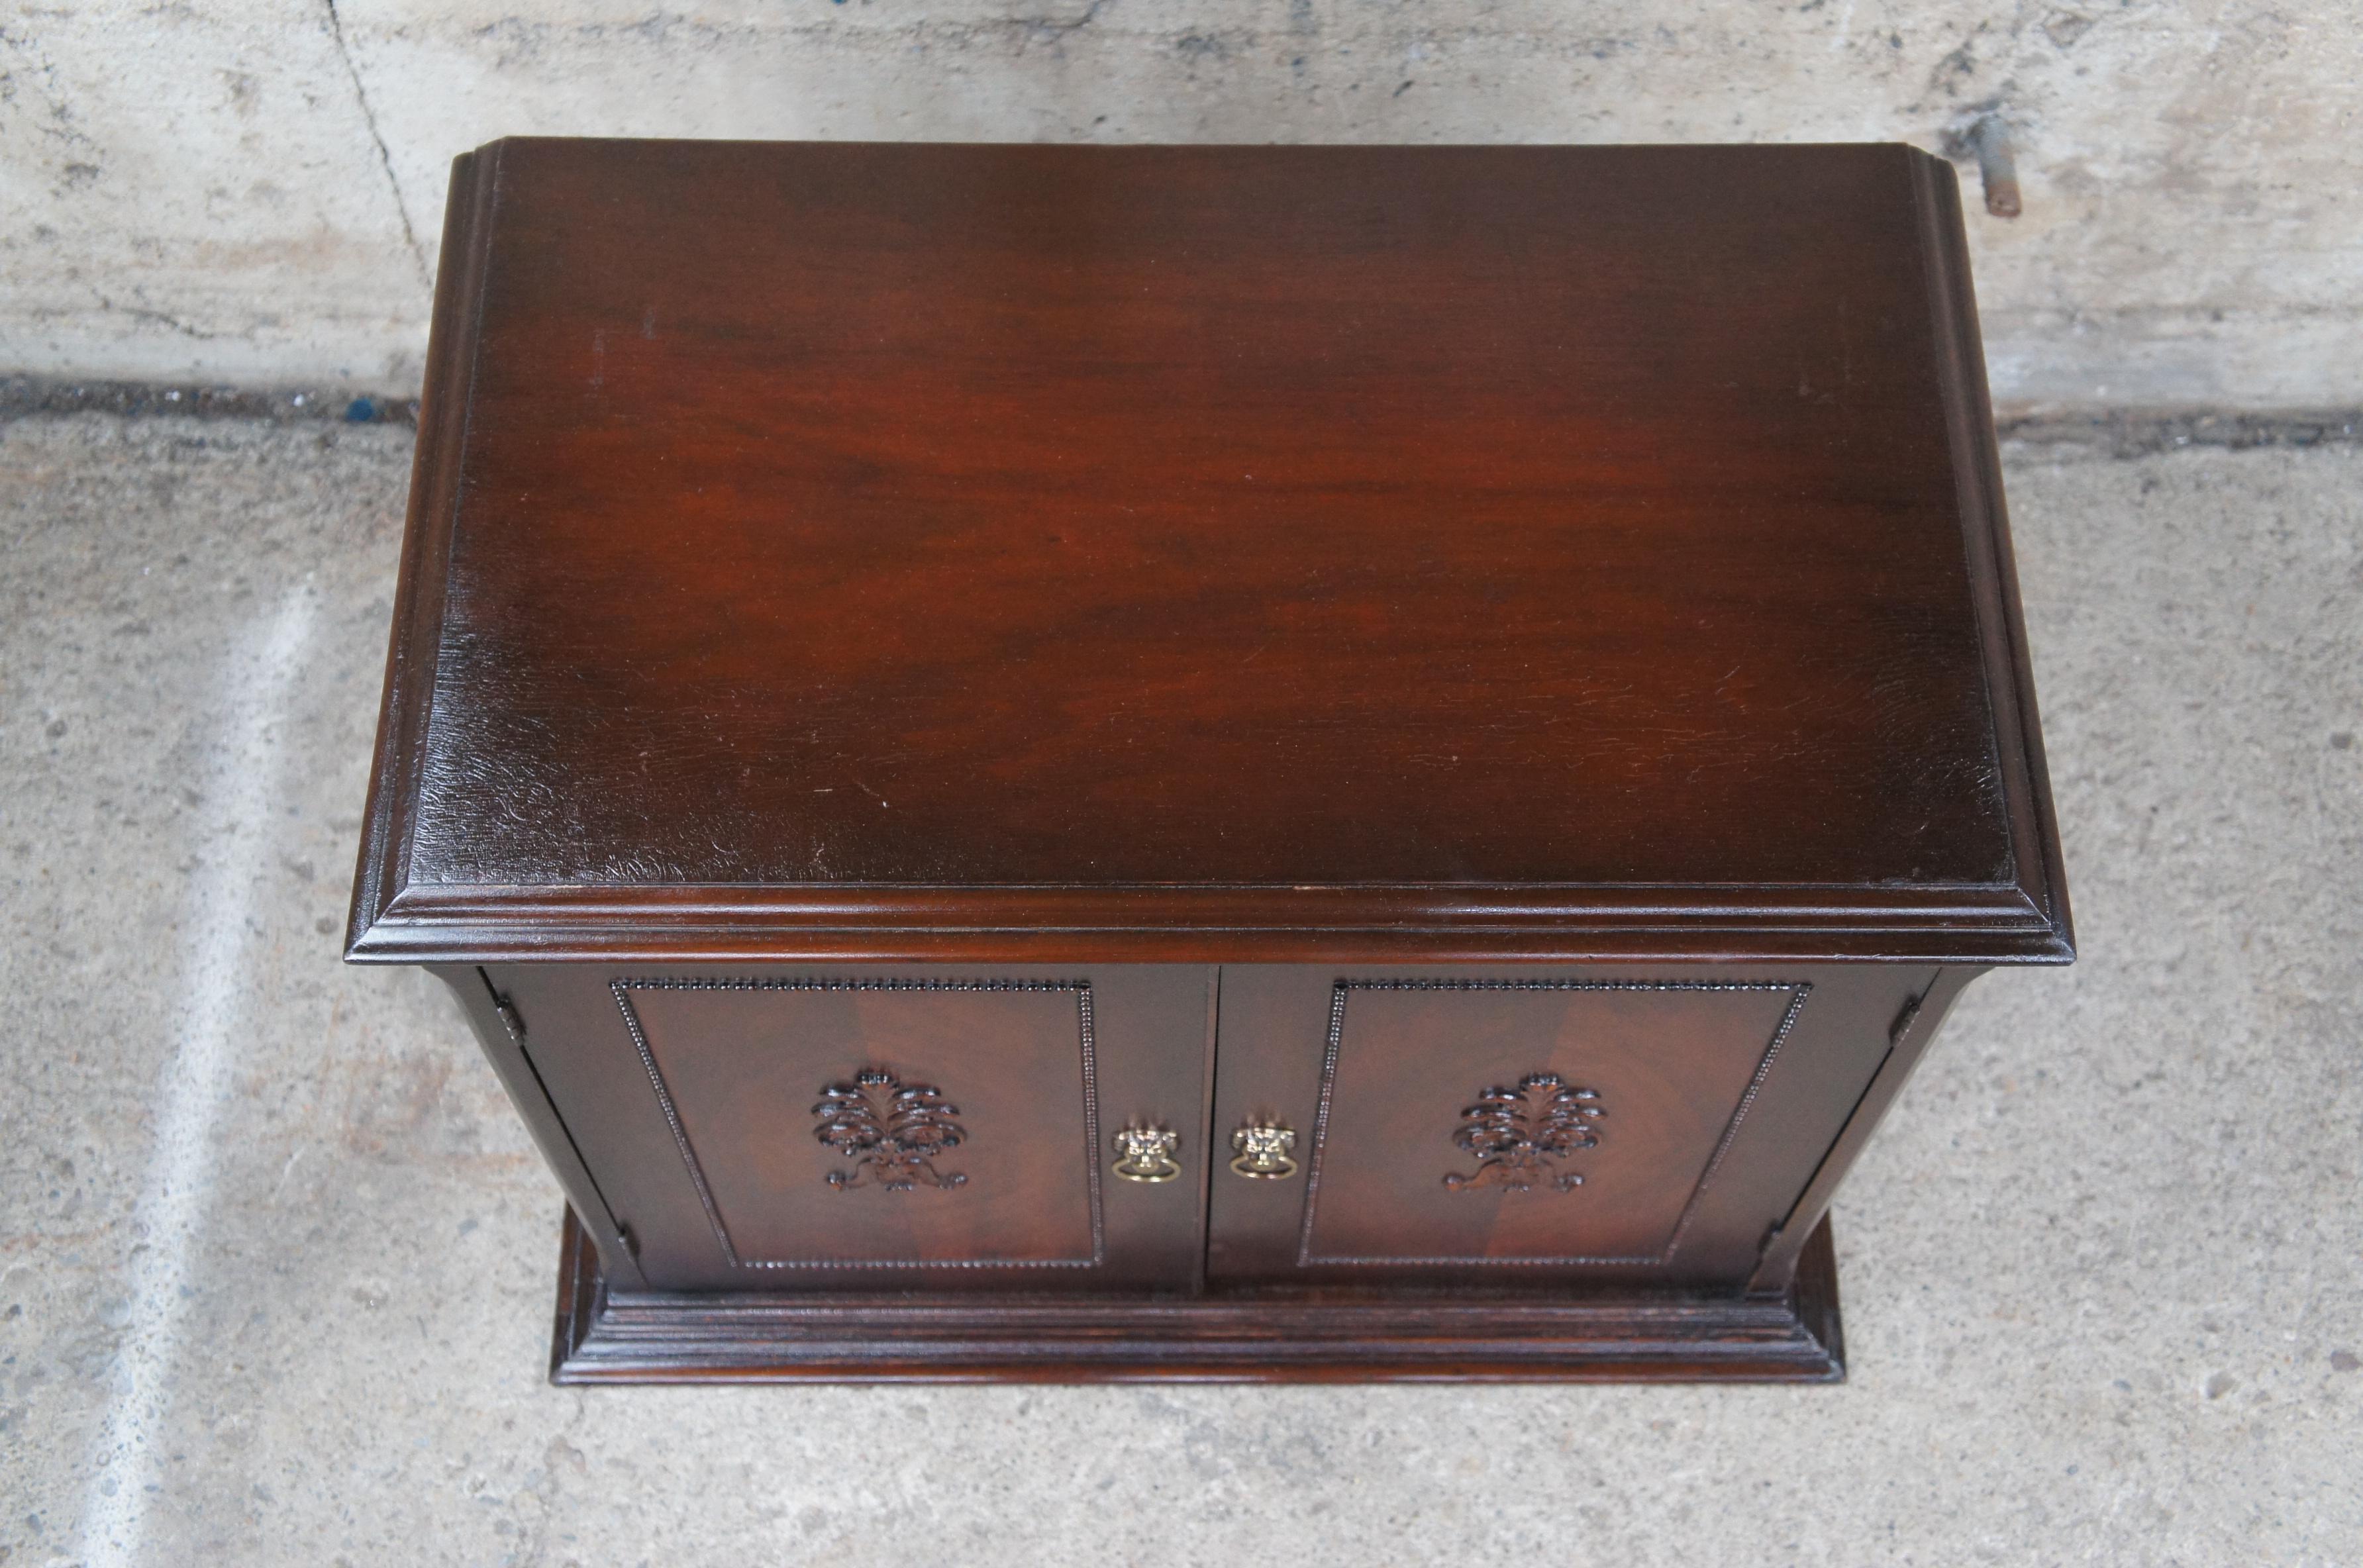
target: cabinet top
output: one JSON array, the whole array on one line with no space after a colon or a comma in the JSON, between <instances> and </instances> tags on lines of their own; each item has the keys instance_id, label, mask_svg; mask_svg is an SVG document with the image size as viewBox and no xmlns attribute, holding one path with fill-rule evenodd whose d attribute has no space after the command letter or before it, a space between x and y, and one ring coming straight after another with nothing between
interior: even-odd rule
<instances>
[{"instance_id":1,"label":"cabinet top","mask_svg":"<svg viewBox=\"0 0 2363 1568\"><path fill-rule=\"evenodd\" d=\"M1137 148L506 140L455 164L387 689L348 954L372 959L863 957L1033 960L1771 955L2058 962L2071 949L1951 170L1907 148Z\"/></svg>"}]
</instances>

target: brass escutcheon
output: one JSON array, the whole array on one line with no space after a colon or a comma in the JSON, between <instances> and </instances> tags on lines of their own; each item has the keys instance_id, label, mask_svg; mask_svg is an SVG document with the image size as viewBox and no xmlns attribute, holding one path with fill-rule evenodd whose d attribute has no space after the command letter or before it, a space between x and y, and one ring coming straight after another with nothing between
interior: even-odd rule
<instances>
[{"instance_id":1,"label":"brass escutcheon","mask_svg":"<svg viewBox=\"0 0 2363 1568\"><path fill-rule=\"evenodd\" d=\"M1178 1148L1179 1134L1161 1126L1144 1126L1135 1122L1115 1132L1115 1143L1120 1156L1113 1165L1115 1174L1125 1180L1155 1185L1173 1180L1182 1173L1180 1166L1171 1157Z\"/></svg>"},{"instance_id":2,"label":"brass escutcheon","mask_svg":"<svg viewBox=\"0 0 2363 1568\"><path fill-rule=\"evenodd\" d=\"M1235 1132L1230 1142L1237 1154L1228 1164L1234 1174L1251 1179L1283 1179L1294 1174L1298 1165L1286 1153L1295 1145L1296 1132L1283 1125L1249 1123Z\"/></svg>"}]
</instances>

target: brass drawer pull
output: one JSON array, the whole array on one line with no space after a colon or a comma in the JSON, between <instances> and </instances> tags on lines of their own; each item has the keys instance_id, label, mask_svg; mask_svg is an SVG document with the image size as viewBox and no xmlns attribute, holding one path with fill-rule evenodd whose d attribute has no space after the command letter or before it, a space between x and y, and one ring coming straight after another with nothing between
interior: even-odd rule
<instances>
[{"instance_id":1,"label":"brass drawer pull","mask_svg":"<svg viewBox=\"0 0 2363 1568\"><path fill-rule=\"evenodd\" d=\"M1182 1174L1181 1166L1171 1158L1179 1146L1179 1134L1161 1126L1144 1126L1135 1123L1117 1132L1114 1139L1120 1156L1112 1166L1115 1175L1126 1180L1147 1184L1158 1184L1171 1181Z\"/></svg>"},{"instance_id":2,"label":"brass drawer pull","mask_svg":"<svg viewBox=\"0 0 2363 1568\"><path fill-rule=\"evenodd\" d=\"M1235 1131L1231 1142L1237 1155L1228 1163L1233 1173L1250 1179L1281 1180L1294 1174L1298 1165L1288 1154L1297 1141L1295 1132L1282 1124L1250 1124Z\"/></svg>"}]
</instances>

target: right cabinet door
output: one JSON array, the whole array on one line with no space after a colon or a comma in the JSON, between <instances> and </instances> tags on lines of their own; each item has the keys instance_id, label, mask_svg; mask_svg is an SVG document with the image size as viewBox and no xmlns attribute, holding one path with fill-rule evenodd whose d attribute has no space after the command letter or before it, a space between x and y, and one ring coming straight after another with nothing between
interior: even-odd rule
<instances>
[{"instance_id":1,"label":"right cabinet door","mask_svg":"<svg viewBox=\"0 0 2363 1568\"><path fill-rule=\"evenodd\" d=\"M1565 1285L1571 1280L1736 1285L1746 1280L1770 1233L1785 1218L1886 1054L1892 1022L1935 976L1932 968L1781 966L1523 971L1226 966L1221 977L1208 1283Z\"/></svg>"}]
</instances>

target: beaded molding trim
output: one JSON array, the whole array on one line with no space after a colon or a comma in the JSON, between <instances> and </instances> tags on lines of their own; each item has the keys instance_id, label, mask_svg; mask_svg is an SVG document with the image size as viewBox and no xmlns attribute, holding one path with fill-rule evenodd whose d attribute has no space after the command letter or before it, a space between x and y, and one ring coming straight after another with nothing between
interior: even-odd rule
<instances>
[{"instance_id":1,"label":"beaded molding trim","mask_svg":"<svg viewBox=\"0 0 2363 1568\"><path fill-rule=\"evenodd\" d=\"M608 984L724 1256L734 1268L773 1270L1094 1268L1105 1263L1105 1231L1098 1155L1099 1139L1093 1000L1089 981L880 979L615 979ZM634 990L1004 992L1072 992L1077 1002L1092 1249L1089 1258L993 1260L858 1259L751 1259L743 1257L733 1242L651 1050L629 993Z\"/></svg>"},{"instance_id":2,"label":"beaded molding trim","mask_svg":"<svg viewBox=\"0 0 2363 1568\"><path fill-rule=\"evenodd\" d=\"M1336 981L1327 1032L1297 1259L1299 1266L1462 1266L1553 1267L1607 1265L1662 1265L1670 1259L1692 1220L1701 1198L1724 1159L1812 989L1811 982L1381 979ZM1662 1249L1648 1255L1568 1255L1532 1257L1457 1256L1348 1256L1315 1254L1313 1242L1323 1156L1348 998L1353 990L1537 991L1789 992L1792 996L1762 1055Z\"/></svg>"}]
</instances>

